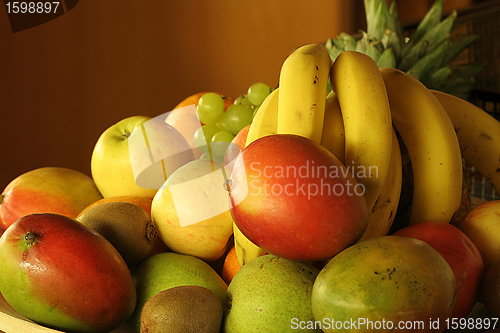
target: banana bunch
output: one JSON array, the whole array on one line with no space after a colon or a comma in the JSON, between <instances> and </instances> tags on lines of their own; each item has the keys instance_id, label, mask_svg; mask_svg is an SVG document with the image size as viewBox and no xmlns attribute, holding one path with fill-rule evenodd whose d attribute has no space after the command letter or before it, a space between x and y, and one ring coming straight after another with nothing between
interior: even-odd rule
<instances>
[{"instance_id":1,"label":"banana bunch","mask_svg":"<svg viewBox=\"0 0 500 333\"><path fill-rule=\"evenodd\" d=\"M394 1L388 7L385 0L364 0L367 31L361 31L361 38L356 38L342 31L337 38L331 38L327 40L326 45L333 61L342 51L356 51L366 54L376 62L379 68L396 68L403 71L419 80L430 89L442 91L465 99L476 82L473 78L486 66L482 64L455 65L451 62L464 50L480 37L477 34L453 41L450 38L457 16L455 11L443 20L441 20L443 13L443 0L436 0L411 36L407 38L404 33L396 2Z\"/></svg>"},{"instance_id":2,"label":"banana bunch","mask_svg":"<svg viewBox=\"0 0 500 333\"><path fill-rule=\"evenodd\" d=\"M269 95L259 109L251 125L247 139L247 145L266 135L291 133L303 136L320 143L341 161L365 189L364 195L368 206L371 210L368 226L361 240L388 234L397 212L401 193L403 174L401 149L397 134L401 137L411 160L414 183L413 197L408 224L429 220L450 222L460 205L462 197L462 158L466 159L490 181L496 190L500 191L500 123L489 114L464 100L443 92L429 89L417 79L400 70L392 68L379 68L371 57L357 51L342 51L332 65L327 49L321 44L309 44L295 50L284 63L281 69L279 87ZM266 252L255 245L240 232L235 224L234 238L239 264L243 265ZM327 82L331 82L331 90L327 94Z\"/></svg>"}]
</instances>

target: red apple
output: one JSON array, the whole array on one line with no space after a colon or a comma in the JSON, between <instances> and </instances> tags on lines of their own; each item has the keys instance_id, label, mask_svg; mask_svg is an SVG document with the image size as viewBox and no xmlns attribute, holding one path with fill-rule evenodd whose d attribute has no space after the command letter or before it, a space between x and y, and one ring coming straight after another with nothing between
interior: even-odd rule
<instances>
[{"instance_id":1,"label":"red apple","mask_svg":"<svg viewBox=\"0 0 500 333\"><path fill-rule=\"evenodd\" d=\"M242 129L240 131L233 139L228 147L224 156L224 164L232 169L234 165L234 162L239 154L245 147L248 134L251 125L247 125Z\"/></svg>"},{"instance_id":2,"label":"red apple","mask_svg":"<svg viewBox=\"0 0 500 333\"><path fill-rule=\"evenodd\" d=\"M133 312L136 304L136 291L131 274L123 259L112 245L103 236L73 219L59 214L44 213L24 216L9 227L0 239L0 292L11 306L22 315L42 325L64 331L81 332L109 332L124 323Z\"/></svg>"},{"instance_id":3,"label":"red apple","mask_svg":"<svg viewBox=\"0 0 500 333\"><path fill-rule=\"evenodd\" d=\"M75 170L57 167L44 167L29 171L17 177L8 184L0 196L0 229L7 229L10 225L23 216L34 213L54 213L63 215L74 218L84 209L92 203L103 198L92 179L88 176Z\"/></svg>"},{"instance_id":4,"label":"red apple","mask_svg":"<svg viewBox=\"0 0 500 333\"><path fill-rule=\"evenodd\" d=\"M457 285L457 297L455 309L453 313L453 318L463 318L467 316L475 304L479 294L484 273L484 267L483 260L479 251L475 244L461 231L456 227L446 222L432 221L425 221L412 225L408 226L397 231L392 235L411 237L419 239L430 245L441 254L453 270Z\"/></svg>"},{"instance_id":5,"label":"red apple","mask_svg":"<svg viewBox=\"0 0 500 333\"><path fill-rule=\"evenodd\" d=\"M256 245L268 252L287 259L301 261L317 261L331 258L342 250L358 241L366 229L368 221L368 211L362 184L358 184L349 171L336 157L323 147L309 139L295 135L278 134L261 138L248 145L236 159L231 177L232 183L230 193L231 211L234 221L243 234Z\"/></svg>"}]
</instances>

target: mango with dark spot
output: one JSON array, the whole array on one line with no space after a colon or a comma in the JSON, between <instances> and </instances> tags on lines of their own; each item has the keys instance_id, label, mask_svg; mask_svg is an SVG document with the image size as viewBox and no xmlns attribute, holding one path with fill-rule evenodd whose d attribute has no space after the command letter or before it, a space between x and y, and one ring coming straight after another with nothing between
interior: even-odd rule
<instances>
[{"instance_id":1,"label":"mango with dark spot","mask_svg":"<svg viewBox=\"0 0 500 333\"><path fill-rule=\"evenodd\" d=\"M444 258L436 250L426 243L414 238L399 236L383 236L369 239L351 246L330 260L321 271L315 281L312 293L312 309L315 320L323 323L323 332L371 332L375 331L422 332L443 332L446 328L445 320L452 315L456 302L457 288L454 273Z\"/></svg>"}]
</instances>

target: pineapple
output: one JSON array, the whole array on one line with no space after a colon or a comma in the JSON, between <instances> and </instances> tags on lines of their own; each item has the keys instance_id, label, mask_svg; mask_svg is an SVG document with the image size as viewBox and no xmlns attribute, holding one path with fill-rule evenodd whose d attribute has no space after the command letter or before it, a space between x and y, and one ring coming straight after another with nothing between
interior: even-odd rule
<instances>
[{"instance_id":1,"label":"pineapple","mask_svg":"<svg viewBox=\"0 0 500 333\"><path fill-rule=\"evenodd\" d=\"M453 65L452 60L473 43L480 36L474 35L455 41L450 40L451 33L457 16L456 10L442 21L443 11L443 0L436 0L410 37L405 37L397 6L394 0L389 7L384 0L364 0L367 28L367 32L361 31L360 39L343 32L338 37L328 39L325 45L333 62L341 51L352 50L366 54L372 58L380 68L385 67L396 68L407 73L419 80L429 88L446 92L455 96L466 99L476 82L473 78L486 66L483 64Z\"/></svg>"}]
</instances>

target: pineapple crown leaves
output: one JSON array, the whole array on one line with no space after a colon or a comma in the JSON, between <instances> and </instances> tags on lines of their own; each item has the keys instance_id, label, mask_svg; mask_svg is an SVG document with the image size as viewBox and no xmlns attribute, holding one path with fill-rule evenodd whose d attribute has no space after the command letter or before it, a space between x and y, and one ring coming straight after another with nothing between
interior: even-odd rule
<instances>
[{"instance_id":1,"label":"pineapple crown leaves","mask_svg":"<svg viewBox=\"0 0 500 333\"><path fill-rule=\"evenodd\" d=\"M406 73L410 75L423 82L426 75L430 72L436 71L439 67L438 64L440 64L444 56L449 43L448 39L443 41L432 50L428 48L429 52L424 56L414 63L411 67Z\"/></svg>"},{"instance_id":2,"label":"pineapple crown leaves","mask_svg":"<svg viewBox=\"0 0 500 333\"><path fill-rule=\"evenodd\" d=\"M386 48L382 53L377 61L377 66L380 68L394 68L396 65L396 59L392 48Z\"/></svg>"},{"instance_id":3,"label":"pineapple crown leaves","mask_svg":"<svg viewBox=\"0 0 500 333\"><path fill-rule=\"evenodd\" d=\"M367 33L375 39L380 40L389 24L389 16L390 18L389 9L385 1L369 0L364 0L365 12L366 19L367 23Z\"/></svg>"},{"instance_id":4,"label":"pineapple crown leaves","mask_svg":"<svg viewBox=\"0 0 500 333\"><path fill-rule=\"evenodd\" d=\"M442 21L425 32L423 36L417 42L412 45L412 48L408 49L408 45L412 43L412 39L406 44L404 49L407 49L406 55L403 49L403 58L399 65L399 69L403 71L408 71L409 67L421 58L420 55L416 60L412 59L409 61L405 61L411 54L413 49L418 49L421 44L425 44L427 45L425 53L429 53L434 51L442 42L450 37L457 15L456 10L452 14Z\"/></svg>"},{"instance_id":5,"label":"pineapple crown leaves","mask_svg":"<svg viewBox=\"0 0 500 333\"><path fill-rule=\"evenodd\" d=\"M459 97L465 97L475 84L474 76L478 74L486 65L478 64L454 66L450 65L457 56L479 38L478 34L470 36L452 42L450 38L457 16L456 10L452 12L449 16L442 20L443 14L443 0L436 0L409 38L405 36L396 2L394 0L388 7L385 0L364 0L367 28L366 32L360 30L360 36L354 37L342 32L335 38L330 38L325 44L333 62L342 51L358 51L371 57L379 67L390 67L399 69L415 77L431 89L444 91Z\"/></svg>"},{"instance_id":6,"label":"pineapple crown leaves","mask_svg":"<svg viewBox=\"0 0 500 333\"><path fill-rule=\"evenodd\" d=\"M473 42L477 40L480 36L476 34L477 35L472 35L456 41L451 43L450 42L449 48L448 48L444 59L443 60L443 64L446 65L448 64L463 51L470 46Z\"/></svg>"},{"instance_id":7,"label":"pineapple crown leaves","mask_svg":"<svg viewBox=\"0 0 500 333\"><path fill-rule=\"evenodd\" d=\"M394 0L391 4L389 8L385 1L375 0L364 0L366 21L367 21L367 32L370 37L376 40L383 40L384 36L390 34L394 35L393 39L399 41L401 48L404 43L404 33L397 5Z\"/></svg>"},{"instance_id":8,"label":"pineapple crown leaves","mask_svg":"<svg viewBox=\"0 0 500 333\"><path fill-rule=\"evenodd\" d=\"M388 28L392 31L391 32L395 33L400 43L400 47L402 48L405 42L405 36L403 27L397 6L396 2L394 1L393 0L389 9L389 13L391 18L393 19L389 21L394 23Z\"/></svg>"},{"instance_id":9,"label":"pineapple crown leaves","mask_svg":"<svg viewBox=\"0 0 500 333\"><path fill-rule=\"evenodd\" d=\"M418 25L415 32L413 33L409 42L405 46L404 55L410 49L412 48L415 43L419 42L422 37L430 30L440 23L443 12L443 0L436 0L432 6Z\"/></svg>"}]
</instances>

